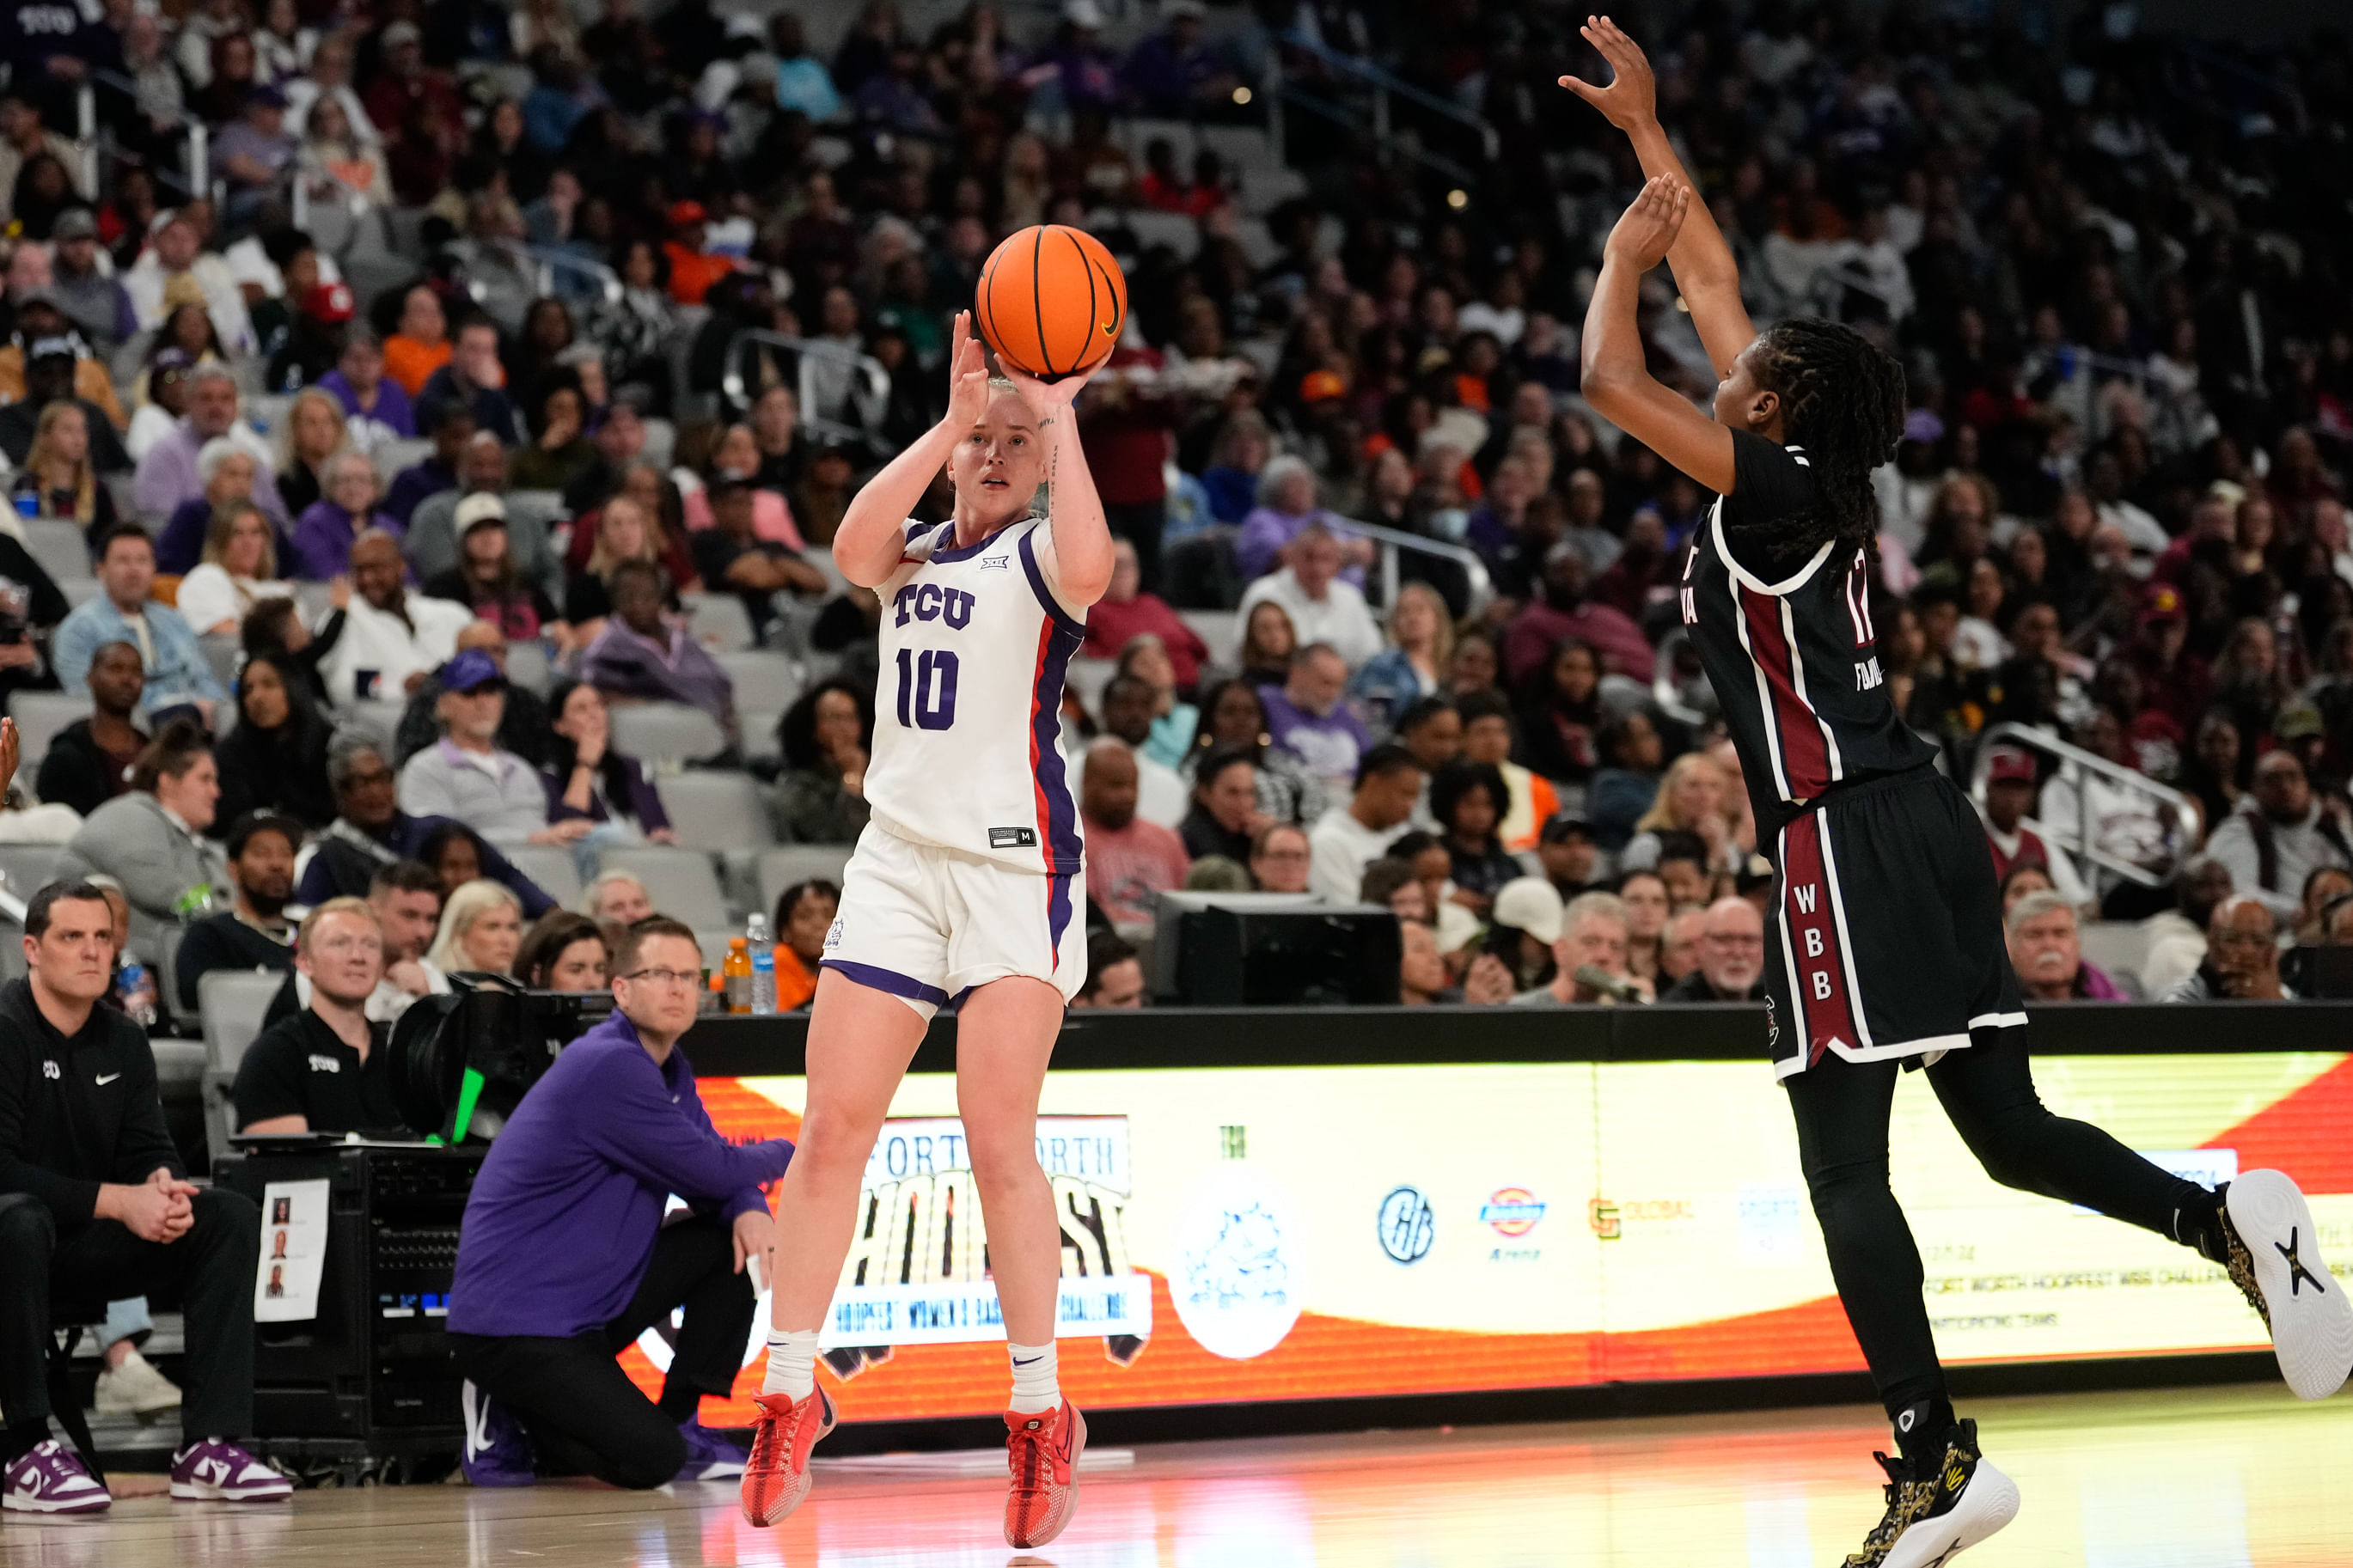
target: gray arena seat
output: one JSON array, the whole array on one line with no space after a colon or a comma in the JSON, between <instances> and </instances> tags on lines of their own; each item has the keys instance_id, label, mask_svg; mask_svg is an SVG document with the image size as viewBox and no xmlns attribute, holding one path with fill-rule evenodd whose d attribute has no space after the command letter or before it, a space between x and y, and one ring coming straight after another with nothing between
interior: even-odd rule
<instances>
[{"instance_id":1,"label":"gray arena seat","mask_svg":"<svg viewBox=\"0 0 2353 1568\"><path fill-rule=\"evenodd\" d=\"M696 770L658 777L657 786L682 847L731 855L765 849L774 839L770 817L757 784L746 773L735 771Z\"/></svg>"},{"instance_id":2,"label":"gray arena seat","mask_svg":"<svg viewBox=\"0 0 2353 1568\"><path fill-rule=\"evenodd\" d=\"M728 742L718 722L703 710L681 703L649 702L615 704L611 716L611 744L617 752L657 768L674 767L723 752Z\"/></svg>"},{"instance_id":3,"label":"gray arena seat","mask_svg":"<svg viewBox=\"0 0 2353 1568\"><path fill-rule=\"evenodd\" d=\"M543 696L553 683L554 673L545 646L538 641L515 641L509 644L506 654L506 673L510 683Z\"/></svg>"},{"instance_id":4,"label":"gray arena seat","mask_svg":"<svg viewBox=\"0 0 2353 1568\"><path fill-rule=\"evenodd\" d=\"M20 900L27 900L53 878L57 865L64 852L62 846L44 844L0 844L0 879L5 879L5 890Z\"/></svg>"},{"instance_id":5,"label":"gray arena seat","mask_svg":"<svg viewBox=\"0 0 2353 1568\"><path fill-rule=\"evenodd\" d=\"M552 845L501 846L500 852L565 909L577 908L584 887L569 847Z\"/></svg>"},{"instance_id":6,"label":"gray arena seat","mask_svg":"<svg viewBox=\"0 0 2353 1568\"><path fill-rule=\"evenodd\" d=\"M204 1101L207 1133L216 1150L227 1150L228 1136L236 1131L234 1110L227 1098L244 1053L261 1031L265 1014L286 977L272 972L220 970L205 973L198 981L198 1008L206 1053Z\"/></svg>"},{"instance_id":7,"label":"gray arena seat","mask_svg":"<svg viewBox=\"0 0 2353 1568\"><path fill-rule=\"evenodd\" d=\"M727 901L711 857L699 851L663 846L607 847L598 858L600 870L628 870L645 885L658 911L701 930L718 930L733 924Z\"/></svg>"},{"instance_id":8,"label":"gray arena seat","mask_svg":"<svg viewBox=\"0 0 2353 1568\"><path fill-rule=\"evenodd\" d=\"M818 878L839 885L853 846L802 844L781 847L765 851L759 858L756 870L761 910L773 915L777 900L786 889L804 881Z\"/></svg>"},{"instance_id":9,"label":"gray arena seat","mask_svg":"<svg viewBox=\"0 0 2353 1568\"><path fill-rule=\"evenodd\" d=\"M87 690L78 693L34 691L17 691L9 700L9 713L16 721L20 741L19 779L29 786L37 777L39 763L56 735L74 722L90 716L94 707Z\"/></svg>"},{"instance_id":10,"label":"gray arena seat","mask_svg":"<svg viewBox=\"0 0 2353 1568\"><path fill-rule=\"evenodd\" d=\"M52 518L39 518L21 521L25 545L37 564L56 581L90 579L93 574L87 537L79 526Z\"/></svg>"},{"instance_id":11,"label":"gray arena seat","mask_svg":"<svg viewBox=\"0 0 2353 1568\"><path fill-rule=\"evenodd\" d=\"M731 594L690 593L681 595L682 606L687 610L691 634L716 652L736 652L750 649L756 644L752 620L741 599Z\"/></svg>"},{"instance_id":12,"label":"gray arena seat","mask_svg":"<svg viewBox=\"0 0 2353 1568\"><path fill-rule=\"evenodd\" d=\"M716 662L726 671L733 684L733 705L740 722L757 713L777 714L791 705L803 689L801 671L792 659L779 653L759 648L716 654Z\"/></svg>"}]
</instances>

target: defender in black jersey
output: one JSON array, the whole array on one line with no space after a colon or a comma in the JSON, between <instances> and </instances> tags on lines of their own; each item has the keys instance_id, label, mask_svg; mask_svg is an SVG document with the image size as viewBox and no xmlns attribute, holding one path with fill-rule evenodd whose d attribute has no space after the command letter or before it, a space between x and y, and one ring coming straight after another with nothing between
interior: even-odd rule
<instances>
[{"instance_id":1,"label":"defender in black jersey","mask_svg":"<svg viewBox=\"0 0 2353 1568\"><path fill-rule=\"evenodd\" d=\"M1582 29L1615 70L1609 87L1561 79L1629 133L1650 183L1610 235L1582 338L1583 395L1605 416L1720 497L1696 535L1680 589L1682 614L1719 700L1778 875L1768 954L1768 1047L1796 1116L1801 1160L1841 1299L1894 1426L1902 1458L1888 1463L1887 1513L1849 1568L1939 1564L2010 1521L2018 1489L1978 1455L1974 1425L1954 1415L1921 1294L1924 1268L1888 1179L1888 1115L1900 1067L1919 1065L1971 1152L2004 1184L2092 1207L2192 1247L2226 1268L2270 1328L2284 1378L2306 1399L2333 1394L2353 1366L2353 1309L2321 1261L2303 1195L2281 1172L2249 1172L2219 1194L2168 1174L2093 1126L2054 1116L2036 1096L2024 1045L2026 1018L2005 951L1990 851L1974 811L1893 709L1877 657L1871 602L1877 517L1868 474L1892 455L1906 408L1901 367L1861 335L1836 324L1790 319L1758 335L1746 315L1731 256L1655 119L1650 70L1640 50L1607 18ZM1711 418L1650 375L1635 313L1641 274L1665 259L1721 377Z\"/></svg>"}]
</instances>

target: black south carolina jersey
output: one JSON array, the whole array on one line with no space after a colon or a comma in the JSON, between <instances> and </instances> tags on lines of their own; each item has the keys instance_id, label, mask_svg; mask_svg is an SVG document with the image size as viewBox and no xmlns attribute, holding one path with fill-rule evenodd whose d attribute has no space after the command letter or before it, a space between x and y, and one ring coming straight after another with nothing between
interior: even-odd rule
<instances>
[{"instance_id":1,"label":"black south carolina jersey","mask_svg":"<svg viewBox=\"0 0 2353 1568\"><path fill-rule=\"evenodd\" d=\"M1734 490L1717 500L1695 534L1680 589L1681 615L1722 708L1741 762L1764 844L1806 804L1843 783L1902 772L1933 760L1933 750L1905 725L1886 694L1870 609L1868 555L1857 547L1827 542L1807 557L1775 562L1761 535L1775 520L1814 505L1816 480L1804 450L1736 430Z\"/></svg>"}]
</instances>

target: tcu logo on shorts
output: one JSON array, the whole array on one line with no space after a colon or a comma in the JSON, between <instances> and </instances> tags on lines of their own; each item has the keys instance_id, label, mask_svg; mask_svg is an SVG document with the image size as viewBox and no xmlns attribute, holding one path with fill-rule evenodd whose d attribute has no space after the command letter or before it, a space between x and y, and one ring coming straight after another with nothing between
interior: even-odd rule
<instances>
[{"instance_id":1,"label":"tcu logo on shorts","mask_svg":"<svg viewBox=\"0 0 2353 1568\"><path fill-rule=\"evenodd\" d=\"M844 920L839 915L829 927L823 942L822 951L828 953L837 950L842 939L844 929Z\"/></svg>"},{"instance_id":2,"label":"tcu logo on shorts","mask_svg":"<svg viewBox=\"0 0 2353 1568\"><path fill-rule=\"evenodd\" d=\"M895 625L902 628L915 620L943 620L950 629L962 629L968 625L975 601L973 594L927 582L904 585L894 597Z\"/></svg>"}]
</instances>

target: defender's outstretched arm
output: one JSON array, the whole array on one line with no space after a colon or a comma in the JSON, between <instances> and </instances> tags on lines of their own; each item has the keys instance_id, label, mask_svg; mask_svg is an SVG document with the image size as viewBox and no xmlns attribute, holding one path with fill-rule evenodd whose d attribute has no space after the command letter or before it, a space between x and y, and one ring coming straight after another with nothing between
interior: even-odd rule
<instances>
[{"instance_id":1,"label":"defender's outstretched arm","mask_svg":"<svg viewBox=\"0 0 2353 1568\"><path fill-rule=\"evenodd\" d=\"M1728 374L1733 360L1757 335L1741 298L1736 264L1709 210L1695 195L1667 259L1703 342L1719 376ZM1695 187L1656 118L1654 79L1643 51L1608 16L1589 16L1580 32L1611 66L1614 78L1608 86L1596 86L1573 76L1561 76L1558 83L1591 104L1629 136L1648 181L1664 177L1695 192Z\"/></svg>"}]
</instances>

